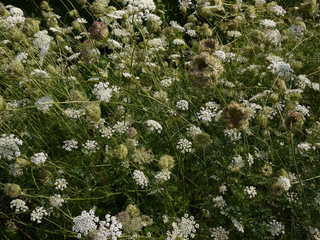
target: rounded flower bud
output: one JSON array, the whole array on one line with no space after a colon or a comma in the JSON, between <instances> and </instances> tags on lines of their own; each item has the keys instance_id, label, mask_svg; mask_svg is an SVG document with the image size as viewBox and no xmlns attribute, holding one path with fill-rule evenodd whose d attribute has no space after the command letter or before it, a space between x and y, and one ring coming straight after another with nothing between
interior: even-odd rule
<instances>
[{"instance_id":1,"label":"rounded flower bud","mask_svg":"<svg viewBox=\"0 0 320 240\"><path fill-rule=\"evenodd\" d=\"M126 210L130 216L131 217L136 217L140 216L140 212L139 208L135 205L133 204L129 204L126 209Z\"/></svg>"},{"instance_id":2,"label":"rounded flower bud","mask_svg":"<svg viewBox=\"0 0 320 240\"><path fill-rule=\"evenodd\" d=\"M22 191L20 186L16 184L8 183L4 185L4 191L5 195L6 195L12 198L15 198L22 194Z\"/></svg>"},{"instance_id":3,"label":"rounded flower bud","mask_svg":"<svg viewBox=\"0 0 320 240\"><path fill-rule=\"evenodd\" d=\"M92 102L88 104L85 109L86 111L86 113L89 119L96 122L100 120L101 118L101 112L100 103L96 102Z\"/></svg>"},{"instance_id":4,"label":"rounded flower bud","mask_svg":"<svg viewBox=\"0 0 320 240\"><path fill-rule=\"evenodd\" d=\"M128 154L128 149L126 145L122 144L121 144L119 145L118 145L114 152L115 155L118 159L123 160L127 158Z\"/></svg>"},{"instance_id":5,"label":"rounded flower bud","mask_svg":"<svg viewBox=\"0 0 320 240\"><path fill-rule=\"evenodd\" d=\"M71 99L69 100L74 101L87 101L88 99L85 93L81 91L77 90L71 90L70 93L70 97Z\"/></svg>"},{"instance_id":6,"label":"rounded flower bud","mask_svg":"<svg viewBox=\"0 0 320 240\"><path fill-rule=\"evenodd\" d=\"M130 127L127 132L129 138L133 138L137 136L138 132L137 131L134 127Z\"/></svg>"},{"instance_id":7,"label":"rounded flower bud","mask_svg":"<svg viewBox=\"0 0 320 240\"><path fill-rule=\"evenodd\" d=\"M193 142L195 147L199 149L203 149L209 146L212 142L212 141L209 134L205 133L206 132L202 132L198 134L196 134L193 138Z\"/></svg>"},{"instance_id":8,"label":"rounded flower bud","mask_svg":"<svg viewBox=\"0 0 320 240\"><path fill-rule=\"evenodd\" d=\"M162 169L166 169L170 170L174 167L175 161L173 157L169 155L165 154L166 155L161 156L158 165L159 163L160 168Z\"/></svg>"},{"instance_id":9,"label":"rounded flower bud","mask_svg":"<svg viewBox=\"0 0 320 240\"><path fill-rule=\"evenodd\" d=\"M21 157L18 157L16 160L16 162L19 166L23 167L27 166L31 164L31 162Z\"/></svg>"},{"instance_id":10,"label":"rounded flower bud","mask_svg":"<svg viewBox=\"0 0 320 240\"><path fill-rule=\"evenodd\" d=\"M24 26L25 31L28 36L32 36L38 32L40 31L40 21L32 18L26 18Z\"/></svg>"}]
</instances>

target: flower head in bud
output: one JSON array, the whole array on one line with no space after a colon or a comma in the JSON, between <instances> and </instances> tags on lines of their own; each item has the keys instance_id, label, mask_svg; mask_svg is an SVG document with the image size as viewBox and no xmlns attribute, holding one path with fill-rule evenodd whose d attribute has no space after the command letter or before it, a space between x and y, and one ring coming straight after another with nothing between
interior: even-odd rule
<instances>
[{"instance_id":1,"label":"flower head in bud","mask_svg":"<svg viewBox=\"0 0 320 240\"><path fill-rule=\"evenodd\" d=\"M123 160L127 158L128 154L128 149L126 145L122 144L121 144L119 145L118 145L114 152L115 155L118 159Z\"/></svg>"},{"instance_id":2,"label":"flower head in bud","mask_svg":"<svg viewBox=\"0 0 320 240\"><path fill-rule=\"evenodd\" d=\"M20 186L16 184L8 183L4 185L4 191L5 195L6 195L12 198L15 198L22 194L22 191Z\"/></svg>"},{"instance_id":3,"label":"flower head in bud","mask_svg":"<svg viewBox=\"0 0 320 240\"><path fill-rule=\"evenodd\" d=\"M109 33L107 26L104 22L94 21L90 28L89 27L89 31L91 35L94 39L101 40L106 39L108 37Z\"/></svg>"},{"instance_id":4,"label":"flower head in bud","mask_svg":"<svg viewBox=\"0 0 320 240\"><path fill-rule=\"evenodd\" d=\"M101 118L101 112L100 103L96 102L91 102L93 103L90 103L86 106L85 111L86 109L86 113L89 119L96 122L100 120Z\"/></svg>"},{"instance_id":5,"label":"flower head in bud","mask_svg":"<svg viewBox=\"0 0 320 240\"><path fill-rule=\"evenodd\" d=\"M173 157L169 155L165 154L160 157L159 163L158 163L161 169L166 169L170 170L174 167L175 161Z\"/></svg>"},{"instance_id":6,"label":"flower head in bud","mask_svg":"<svg viewBox=\"0 0 320 240\"><path fill-rule=\"evenodd\" d=\"M247 127L248 125L248 121L250 117L250 111L245 107L241 104L233 102L232 102L225 108L223 112L223 116L228 128L232 128L243 129Z\"/></svg>"}]
</instances>

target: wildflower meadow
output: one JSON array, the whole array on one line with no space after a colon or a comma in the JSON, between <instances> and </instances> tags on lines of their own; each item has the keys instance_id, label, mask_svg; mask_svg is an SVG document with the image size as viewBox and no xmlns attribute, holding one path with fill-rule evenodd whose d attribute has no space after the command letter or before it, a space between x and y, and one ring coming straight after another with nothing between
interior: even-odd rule
<instances>
[{"instance_id":1,"label":"wildflower meadow","mask_svg":"<svg viewBox=\"0 0 320 240\"><path fill-rule=\"evenodd\" d=\"M0 3L0 240L11 240L215 240L320 240L320 22L319 1L315 0L109 0L29 0L23 1L9 0Z\"/></svg>"}]
</instances>

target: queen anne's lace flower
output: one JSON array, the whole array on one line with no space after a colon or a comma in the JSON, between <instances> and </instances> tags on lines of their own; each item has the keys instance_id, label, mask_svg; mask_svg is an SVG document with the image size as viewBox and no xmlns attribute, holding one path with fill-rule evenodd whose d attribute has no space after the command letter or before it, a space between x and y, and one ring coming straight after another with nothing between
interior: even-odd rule
<instances>
[{"instance_id":1,"label":"queen anne's lace flower","mask_svg":"<svg viewBox=\"0 0 320 240\"><path fill-rule=\"evenodd\" d=\"M66 179L62 178L58 178L57 180L56 178L55 185L54 183L56 189L58 190L62 190L61 191L67 188L68 181L67 183Z\"/></svg>"},{"instance_id":2,"label":"queen anne's lace flower","mask_svg":"<svg viewBox=\"0 0 320 240\"><path fill-rule=\"evenodd\" d=\"M282 223L275 220L271 220L273 221L269 222L268 227L269 225L269 230L272 236L278 236L285 233L285 229L283 224Z\"/></svg>"},{"instance_id":3,"label":"queen anne's lace flower","mask_svg":"<svg viewBox=\"0 0 320 240\"><path fill-rule=\"evenodd\" d=\"M21 146L23 142L14 135L12 134L2 134L0 138L0 158L11 160L15 158L20 156L21 152L20 151L19 146Z\"/></svg>"},{"instance_id":4,"label":"queen anne's lace flower","mask_svg":"<svg viewBox=\"0 0 320 240\"><path fill-rule=\"evenodd\" d=\"M293 72L292 68L291 68L290 64L287 63L283 61L272 61L268 68L271 72L279 77L285 77L290 76Z\"/></svg>"},{"instance_id":5,"label":"queen anne's lace flower","mask_svg":"<svg viewBox=\"0 0 320 240\"><path fill-rule=\"evenodd\" d=\"M109 102L114 92L118 92L119 89L117 87L111 86L110 86L108 82L100 82L96 84L95 83L94 87L93 91L92 91L94 95L95 95L97 99L103 102Z\"/></svg>"},{"instance_id":6,"label":"queen anne's lace flower","mask_svg":"<svg viewBox=\"0 0 320 240\"><path fill-rule=\"evenodd\" d=\"M32 162L37 165L40 165L46 162L47 158L48 157L46 153L42 152L38 152L40 153L35 153L31 158L31 162Z\"/></svg>"},{"instance_id":7,"label":"queen anne's lace flower","mask_svg":"<svg viewBox=\"0 0 320 240\"><path fill-rule=\"evenodd\" d=\"M99 217L96 217L95 215L95 211L96 210L92 209L88 211L90 212L84 211L82 211L80 215L72 219L74 224L71 230L77 233L78 233L78 238L82 238L81 237L82 234L86 236L88 233L97 229L97 224L99 221Z\"/></svg>"},{"instance_id":8,"label":"queen anne's lace flower","mask_svg":"<svg viewBox=\"0 0 320 240\"><path fill-rule=\"evenodd\" d=\"M184 111L187 111L189 109L189 105L188 101L184 100L179 100L176 104L177 109Z\"/></svg>"},{"instance_id":9,"label":"queen anne's lace flower","mask_svg":"<svg viewBox=\"0 0 320 240\"><path fill-rule=\"evenodd\" d=\"M48 216L49 214L46 209L45 209L42 207L36 207L31 213L30 218L31 216L31 221L36 221L37 223L41 223L44 216Z\"/></svg>"},{"instance_id":10,"label":"queen anne's lace flower","mask_svg":"<svg viewBox=\"0 0 320 240\"><path fill-rule=\"evenodd\" d=\"M185 138L181 138L183 139L179 139L178 143L177 141L177 145L176 147L181 153L185 153L192 152L192 142L191 142Z\"/></svg>"},{"instance_id":11,"label":"queen anne's lace flower","mask_svg":"<svg viewBox=\"0 0 320 240\"><path fill-rule=\"evenodd\" d=\"M42 65L44 58L48 51L50 46L50 42L51 42L53 38L52 37L48 35L48 31L46 30L45 30L37 32L34 36L33 45L37 48L39 48L40 52L40 64Z\"/></svg>"},{"instance_id":12,"label":"queen anne's lace flower","mask_svg":"<svg viewBox=\"0 0 320 240\"><path fill-rule=\"evenodd\" d=\"M86 211L82 211L81 215L77 216L78 217L73 218L74 225L72 229L74 232L78 233L78 238L81 238L82 235L87 236L90 232L94 238L92 239L115 240L122 235L122 224L118 221L116 217L109 214L105 215L105 220L99 222L99 217L95 216L95 211L96 210L92 209L88 212Z\"/></svg>"},{"instance_id":13,"label":"queen anne's lace flower","mask_svg":"<svg viewBox=\"0 0 320 240\"><path fill-rule=\"evenodd\" d=\"M199 227L199 224L196 223L193 216L188 217L190 216L187 214L185 214L181 219L177 219L177 221L172 223L173 230L171 232L169 231L167 232L167 236L166 240L175 240L182 239L186 240L190 238L194 238L195 236L196 231Z\"/></svg>"},{"instance_id":14,"label":"queen anne's lace flower","mask_svg":"<svg viewBox=\"0 0 320 240\"><path fill-rule=\"evenodd\" d=\"M24 201L20 199L14 199L16 200L12 200L10 203L10 208L15 208L15 212L17 213L22 212L26 212L28 209L28 205L27 207L25 202L26 201Z\"/></svg>"},{"instance_id":15,"label":"queen anne's lace flower","mask_svg":"<svg viewBox=\"0 0 320 240\"><path fill-rule=\"evenodd\" d=\"M63 202L64 204L64 199L62 198L60 194L56 194L54 195L49 198L50 205L57 208L62 206Z\"/></svg>"},{"instance_id":16,"label":"queen anne's lace flower","mask_svg":"<svg viewBox=\"0 0 320 240\"><path fill-rule=\"evenodd\" d=\"M154 120L147 120L145 123L148 128L148 130L152 132L157 131L155 132L161 133L162 129L162 127L160 123Z\"/></svg>"},{"instance_id":17,"label":"queen anne's lace flower","mask_svg":"<svg viewBox=\"0 0 320 240\"><path fill-rule=\"evenodd\" d=\"M229 231L225 230L223 227L219 226L220 227L212 228L211 231L211 237L215 240L228 240L229 238Z\"/></svg>"},{"instance_id":18,"label":"queen anne's lace flower","mask_svg":"<svg viewBox=\"0 0 320 240\"><path fill-rule=\"evenodd\" d=\"M133 173L133 178L135 181L137 185L138 185L142 188L144 188L148 186L149 182L148 178L147 178L143 172L139 170L135 170Z\"/></svg>"}]
</instances>

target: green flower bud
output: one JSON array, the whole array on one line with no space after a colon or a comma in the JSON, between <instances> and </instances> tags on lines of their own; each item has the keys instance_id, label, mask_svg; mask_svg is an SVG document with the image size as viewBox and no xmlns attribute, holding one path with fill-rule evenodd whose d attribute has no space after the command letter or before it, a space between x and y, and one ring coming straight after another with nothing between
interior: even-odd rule
<instances>
[{"instance_id":1,"label":"green flower bud","mask_svg":"<svg viewBox=\"0 0 320 240\"><path fill-rule=\"evenodd\" d=\"M87 0L78 0L78 2L81 6L85 6L83 5L87 4Z\"/></svg>"},{"instance_id":2,"label":"green flower bud","mask_svg":"<svg viewBox=\"0 0 320 240\"><path fill-rule=\"evenodd\" d=\"M101 118L101 112L100 103L96 102L92 102L88 104L85 109L86 111L86 113L89 119L96 122L100 120Z\"/></svg>"},{"instance_id":3,"label":"green flower bud","mask_svg":"<svg viewBox=\"0 0 320 240\"><path fill-rule=\"evenodd\" d=\"M40 31L40 21L32 18L26 18L24 26L25 31L28 36L32 36L36 33Z\"/></svg>"},{"instance_id":4,"label":"green flower bud","mask_svg":"<svg viewBox=\"0 0 320 240\"><path fill-rule=\"evenodd\" d=\"M15 198L22 194L22 191L20 186L16 184L8 183L4 185L4 191L5 195L6 195L12 198Z\"/></svg>"},{"instance_id":5,"label":"green flower bud","mask_svg":"<svg viewBox=\"0 0 320 240\"><path fill-rule=\"evenodd\" d=\"M13 74L22 75L24 72L24 67L22 63L20 62L22 61L15 60L11 62L8 67L8 71L9 73L15 75Z\"/></svg>"},{"instance_id":6,"label":"green flower bud","mask_svg":"<svg viewBox=\"0 0 320 240\"><path fill-rule=\"evenodd\" d=\"M106 13L109 2L109 0L95 0L91 5L91 7L90 5L91 10L96 17L100 17L104 16L105 12Z\"/></svg>"},{"instance_id":7,"label":"green flower bud","mask_svg":"<svg viewBox=\"0 0 320 240\"><path fill-rule=\"evenodd\" d=\"M130 138L134 138L138 133L136 129L134 127L130 127L127 132L128 133L128 137Z\"/></svg>"},{"instance_id":8,"label":"green flower bud","mask_svg":"<svg viewBox=\"0 0 320 240\"><path fill-rule=\"evenodd\" d=\"M205 133L206 132L202 132L198 134L193 137L193 141L195 148L202 149L204 149L208 147L212 142L212 141L209 134Z\"/></svg>"},{"instance_id":9,"label":"green flower bud","mask_svg":"<svg viewBox=\"0 0 320 240\"><path fill-rule=\"evenodd\" d=\"M83 31L82 30L82 24L80 23L76 20L75 19L72 23L73 29L74 29L79 32Z\"/></svg>"},{"instance_id":10,"label":"green flower bud","mask_svg":"<svg viewBox=\"0 0 320 240\"><path fill-rule=\"evenodd\" d=\"M78 11L76 9L72 9L74 10L69 11L69 14L68 12L69 16L74 17L75 17L75 18L80 16Z\"/></svg>"},{"instance_id":11,"label":"green flower bud","mask_svg":"<svg viewBox=\"0 0 320 240\"><path fill-rule=\"evenodd\" d=\"M174 167L175 161L173 157L169 155L165 154L166 155L161 156L159 161L158 163L161 169L166 169L170 170Z\"/></svg>"},{"instance_id":12,"label":"green flower bud","mask_svg":"<svg viewBox=\"0 0 320 240\"><path fill-rule=\"evenodd\" d=\"M118 145L114 152L115 157L121 160L123 160L127 158L128 154L128 149L126 145L122 144L121 144L119 145Z\"/></svg>"},{"instance_id":13,"label":"green flower bud","mask_svg":"<svg viewBox=\"0 0 320 240\"><path fill-rule=\"evenodd\" d=\"M88 99L85 93L85 92L77 90L71 90L70 93L70 100L73 101L88 101Z\"/></svg>"},{"instance_id":14,"label":"green flower bud","mask_svg":"<svg viewBox=\"0 0 320 240\"><path fill-rule=\"evenodd\" d=\"M6 8L4 4L0 2L0 16L9 16L10 14L8 10Z\"/></svg>"},{"instance_id":15,"label":"green flower bud","mask_svg":"<svg viewBox=\"0 0 320 240\"><path fill-rule=\"evenodd\" d=\"M50 7L48 2L46 1L42 1L40 5L41 9L50 12L48 11L52 11L52 8Z\"/></svg>"},{"instance_id":16,"label":"green flower bud","mask_svg":"<svg viewBox=\"0 0 320 240\"><path fill-rule=\"evenodd\" d=\"M129 204L126 209L126 210L130 216L131 217L139 217L141 213L139 208L135 205L133 204Z\"/></svg>"},{"instance_id":17,"label":"green flower bud","mask_svg":"<svg viewBox=\"0 0 320 240\"><path fill-rule=\"evenodd\" d=\"M16 159L16 163L20 166L23 167L27 166L31 164L31 162L23 158L19 157Z\"/></svg>"},{"instance_id":18,"label":"green flower bud","mask_svg":"<svg viewBox=\"0 0 320 240\"><path fill-rule=\"evenodd\" d=\"M206 24L203 24L200 28L199 32L201 36L208 38L210 38L213 34L213 32L209 25L205 23Z\"/></svg>"}]
</instances>

